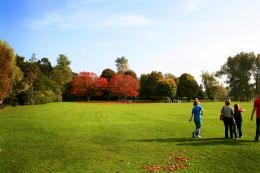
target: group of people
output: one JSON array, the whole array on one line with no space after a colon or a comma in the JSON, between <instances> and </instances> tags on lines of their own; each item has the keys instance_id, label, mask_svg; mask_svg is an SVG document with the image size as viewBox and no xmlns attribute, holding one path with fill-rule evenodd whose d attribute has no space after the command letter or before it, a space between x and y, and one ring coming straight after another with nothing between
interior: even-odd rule
<instances>
[{"instance_id":1,"label":"group of people","mask_svg":"<svg viewBox=\"0 0 260 173\"><path fill-rule=\"evenodd\" d=\"M220 115L220 119L223 120L225 128L225 139L229 139L227 138L233 139L240 138L243 136L242 129L242 114L240 114L246 110L237 104L234 105L233 109L230 104L231 104L230 99L229 99L225 101L225 105L221 109ZM193 118L194 120L195 126L195 130L192 134L193 139L194 138L201 138L200 134L201 126L201 117L203 114L203 109L200 105L200 101L196 98L193 103L192 113L190 119L188 120L191 122ZM256 130L255 141L259 141L260 131L260 95L259 93L256 97L251 115L251 121L253 121L253 117L255 112L256 112Z\"/></svg>"}]
</instances>

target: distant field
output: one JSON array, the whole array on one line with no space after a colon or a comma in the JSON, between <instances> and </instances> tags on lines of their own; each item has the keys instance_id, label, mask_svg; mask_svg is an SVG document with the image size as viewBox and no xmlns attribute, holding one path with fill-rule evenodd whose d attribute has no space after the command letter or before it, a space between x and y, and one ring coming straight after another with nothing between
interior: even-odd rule
<instances>
[{"instance_id":1,"label":"distant field","mask_svg":"<svg viewBox=\"0 0 260 173\"><path fill-rule=\"evenodd\" d=\"M224 129L223 122L219 121L219 113L223 103L202 103L205 113L204 113L201 139L192 139L191 135L195 124L188 121L193 103L159 104L111 104L55 103L43 105L31 106L8 107L0 112L0 173L43 173L52 172L91 173L108 172L129 173L151 171L158 168L162 172L167 172L171 169L184 168L175 172L231 173L246 172L253 173L259 172L260 154L260 143L254 142L255 128L255 122L250 122L250 115L252 108L252 103L240 103L247 111L243 113L243 129L244 137L235 141L231 140L224 140Z\"/></svg>"}]
</instances>

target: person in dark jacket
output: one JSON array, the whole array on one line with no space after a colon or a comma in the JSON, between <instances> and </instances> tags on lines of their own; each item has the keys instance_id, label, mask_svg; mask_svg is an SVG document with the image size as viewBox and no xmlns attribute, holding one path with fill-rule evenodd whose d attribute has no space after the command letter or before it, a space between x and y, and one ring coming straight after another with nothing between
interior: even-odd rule
<instances>
[{"instance_id":1,"label":"person in dark jacket","mask_svg":"<svg viewBox=\"0 0 260 173\"><path fill-rule=\"evenodd\" d=\"M234 117L237 128L238 129L239 137L240 139L242 136L242 128L241 130L242 124L242 116L241 112L243 112L246 110L244 109L237 104L235 104L234 107Z\"/></svg>"}]
</instances>

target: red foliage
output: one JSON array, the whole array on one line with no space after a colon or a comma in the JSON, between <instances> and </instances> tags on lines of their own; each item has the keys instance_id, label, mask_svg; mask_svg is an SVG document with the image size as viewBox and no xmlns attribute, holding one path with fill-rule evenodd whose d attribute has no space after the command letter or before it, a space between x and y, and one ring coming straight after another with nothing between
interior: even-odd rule
<instances>
[{"instance_id":1,"label":"red foliage","mask_svg":"<svg viewBox=\"0 0 260 173\"><path fill-rule=\"evenodd\" d=\"M192 166L188 162L192 160L192 158L185 157L183 156L185 153L181 151L176 151L178 152L169 152L169 156L168 160L165 164L161 165L153 165L147 164L149 165L144 166L145 171L150 173L159 171L168 172L173 172L177 170L190 168Z\"/></svg>"},{"instance_id":2,"label":"red foliage","mask_svg":"<svg viewBox=\"0 0 260 173\"><path fill-rule=\"evenodd\" d=\"M97 80L95 82L95 86L96 94L95 92L96 96L101 96L104 92L105 91L108 89L108 82L107 78L99 77L101 78L97 78Z\"/></svg>"},{"instance_id":3,"label":"red foliage","mask_svg":"<svg viewBox=\"0 0 260 173\"><path fill-rule=\"evenodd\" d=\"M112 95L119 96L128 97L137 96L139 95L138 91L140 87L140 85L138 81L132 77L133 76L127 75L118 74L113 76L109 83L109 88Z\"/></svg>"},{"instance_id":4,"label":"red foliage","mask_svg":"<svg viewBox=\"0 0 260 173\"><path fill-rule=\"evenodd\" d=\"M95 73L91 72L81 72L77 77L73 79L72 84L71 90L71 94L78 96L85 96L89 97L93 95L95 91L95 83L97 79L97 75Z\"/></svg>"}]
</instances>

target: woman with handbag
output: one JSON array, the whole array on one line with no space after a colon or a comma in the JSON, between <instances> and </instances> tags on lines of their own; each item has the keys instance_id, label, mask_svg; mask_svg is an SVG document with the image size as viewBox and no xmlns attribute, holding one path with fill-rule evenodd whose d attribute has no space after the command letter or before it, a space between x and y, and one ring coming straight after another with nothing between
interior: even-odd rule
<instances>
[{"instance_id":1,"label":"woman with handbag","mask_svg":"<svg viewBox=\"0 0 260 173\"><path fill-rule=\"evenodd\" d=\"M229 130L230 138L231 139L233 139L233 119L234 111L232 107L230 105L230 99L229 99L225 101L225 106L223 106L221 110L221 114L223 114L223 118L225 129L225 139L228 139L229 138L228 133Z\"/></svg>"}]
</instances>

